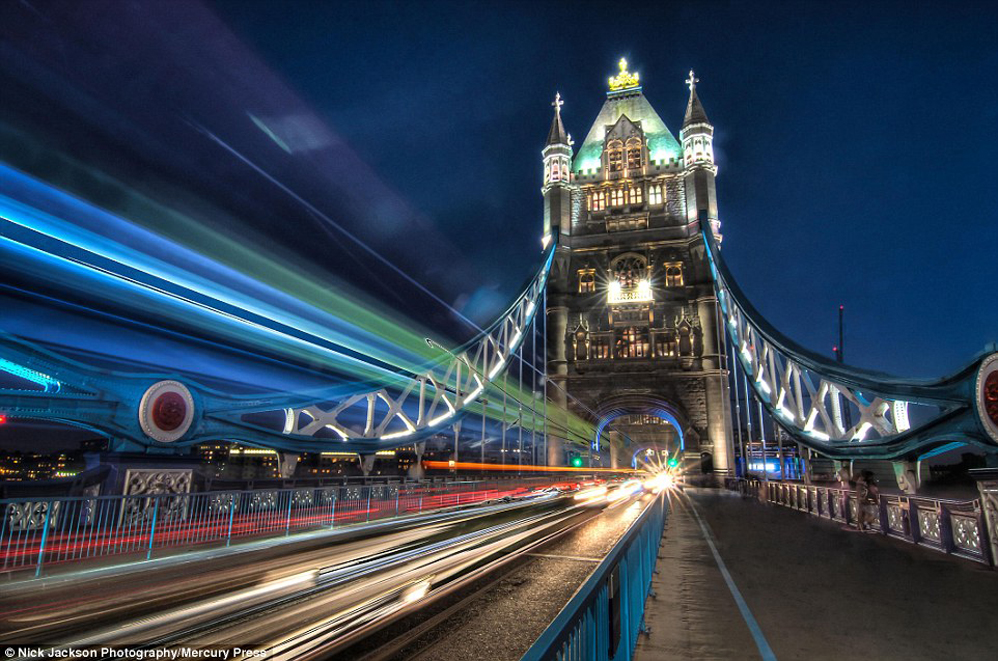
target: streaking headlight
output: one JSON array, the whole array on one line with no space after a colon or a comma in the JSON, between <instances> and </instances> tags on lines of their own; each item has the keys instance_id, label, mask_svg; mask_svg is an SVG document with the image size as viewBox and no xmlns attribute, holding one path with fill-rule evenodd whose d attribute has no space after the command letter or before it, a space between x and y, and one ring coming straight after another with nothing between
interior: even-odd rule
<instances>
[{"instance_id":1,"label":"streaking headlight","mask_svg":"<svg viewBox=\"0 0 998 661\"><path fill-rule=\"evenodd\" d=\"M425 597L428 593L430 589L430 580L424 580L407 587L400 596L401 600L406 603L413 603Z\"/></svg>"},{"instance_id":2,"label":"streaking headlight","mask_svg":"<svg viewBox=\"0 0 998 661\"><path fill-rule=\"evenodd\" d=\"M596 487L582 490L574 496L574 501L585 503L590 503L602 500L607 495L607 488L605 487Z\"/></svg>"}]
</instances>

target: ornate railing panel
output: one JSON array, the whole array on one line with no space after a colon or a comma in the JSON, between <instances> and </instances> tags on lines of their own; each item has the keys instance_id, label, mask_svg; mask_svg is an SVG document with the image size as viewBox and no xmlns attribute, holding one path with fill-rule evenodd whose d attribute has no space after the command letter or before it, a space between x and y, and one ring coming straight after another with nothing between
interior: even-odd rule
<instances>
[{"instance_id":1,"label":"ornate railing panel","mask_svg":"<svg viewBox=\"0 0 998 661\"><path fill-rule=\"evenodd\" d=\"M994 566L995 561L989 548L985 514L979 500L963 501L888 494L882 494L877 504L878 515L871 525L874 529L885 535L939 551ZM748 495L765 494L766 501L808 512L814 516L828 519L855 526L859 513L856 495L847 489L782 482L761 482L753 478L747 479L727 479L727 486ZM806 491L812 504L808 508L794 507L792 494Z\"/></svg>"},{"instance_id":2,"label":"ornate railing panel","mask_svg":"<svg viewBox=\"0 0 998 661\"><path fill-rule=\"evenodd\" d=\"M722 325L730 340L733 352L758 398L771 416L797 441L829 457L841 459L862 458L915 458L929 451L955 442L970 444L992 451L998 446L998 353L982 355L954 376L935 381L904 380L835 363L797 345L770 326L745 298L725 265L709 224L701 221L701 234L705 243L722 316Z\"/></svg>"}]
</instances>

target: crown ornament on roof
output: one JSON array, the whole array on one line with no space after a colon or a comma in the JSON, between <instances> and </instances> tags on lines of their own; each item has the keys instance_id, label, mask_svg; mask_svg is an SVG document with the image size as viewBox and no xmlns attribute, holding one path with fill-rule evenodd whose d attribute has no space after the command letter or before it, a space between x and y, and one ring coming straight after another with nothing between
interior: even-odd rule
<instances>
[{"instance_id":1,"label":"crown ornament on roof","mask_svg":"<svg viewBox=\"0 0 998 661\"><path fill-rule=\"evenodd\" d=\"M625 57L620 59L619 64L620 72L617 76L609 77L609 87L610 91L618 91L639 87L639 74L636 72L632 73L627 70L628 64Z\"/></svg>"}]
</instances>

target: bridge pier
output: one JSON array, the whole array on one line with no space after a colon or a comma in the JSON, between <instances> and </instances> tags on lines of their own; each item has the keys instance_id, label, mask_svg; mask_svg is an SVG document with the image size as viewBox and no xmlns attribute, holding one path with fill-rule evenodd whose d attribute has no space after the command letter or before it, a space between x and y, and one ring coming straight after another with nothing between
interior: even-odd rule
<instances>
[{"instance_id":1,"label":"bridge pier","mask_svg":"<svg viewBox=\"0 0 998 661\"><path fill-rule=\"evenodd\" d=\"M905 461L893 461L894 472L897 485L904 493L912 495L916 494L919 486L918 466L916 462L904 460Z\"/></svg>"},{"instance_id":2,"label":"bridge pier","mask_svg":"<svg viewBox=\"0 0 998 661\"><path fill-rule=\"evenodd\" d=\"M294 477L301 454L282 451L278 453L279 473L281 478L290 478Z\"/></svg>"},{"instance_id":3,"label":"bridge pier","mask_svg":"<svg viewBox=\"0 0 998 661\"><path fill-rule=\"evenodd\" d=\"M425 477L425 471L422 464L423 455L425 454L426 441L415 443L414 448L416 456L416 461L408 468L408 476L414 479L420 480Z\"/></svg>"},{"instance_id":4,"label":"bridge pier","mask_svg":"<svg viewBox=\"0 0 998 661\"><path fill-rule=\"evenodd\" d=\"M810 450L798 443L798 456L801 462L801 477L804 484L809 485L812 483L812 475L813 471L812 467L811 454Z\"/></svg>"},{"instance_id":5,"label":"bridge pier","mask_svg":"<svg viewBox=\"0 0 998 661\"><path fill-rule=\"evenodd\" d=\"M553 404L547 413L565 412L564 428L568 427L568 401L566 387L567 374L566 341L568 308L563 305L548 305L546 312L546 336L545 340L547 348L546 363L546 375L544 389L547 397ZM546 465L556 467L565 465L564 441L551 433L551 425L548 425Z\"/></svg>"},{"instance_id":6,"label":"bridge pier","mask_svg":"<svg viewBox=\"0 0 998 661\"><path fill-rule=\"evenodd\" d=\"M369 454L359 454L360 462L360 466L363 476L367 477L373 469L374 463L376 459L376 455L373 453Z\"/></svg>"},{"instance_id":7,"label":"bridge pier","mask_svg":"<svg viewBox=\"0 0 998 661\"><path fill-rule=\"evenodd\" d=\"M630 468L630 462L626 452L623 446L623 440L619 432L611 431L606 433L609 447L611 468L617 469L620 468Z\"/></svg>"},{"instance_id":8,"label":"bridge pier","mask_svg":"<svg viewBox=\"0 0 998 661\"><path fill-rule=\"evenodd\" d=\"M852 478L852 462L848 462L836 460L832 460L832 466L835 476L841 487L842 486L848 487L848 483Z\"/></svg>"},{"instance_id":9,"label":"bridge pier","mask_svg":"<svg viewBox=\"0 0 998 661\"><path fill-rule=\"evenodd\" d=\"M700 299L698 303L698 313L700 321L706 331L702 335L702 349L701 368L708 374L705 379L705 402L707 418L706 438L712 446L711 455L714 473L722 477L734 475L733 455L733 431L730 413L728 409L730 398L727 370L722 365L721 355L723 348L716 333L717 325L717 299L713 296Z\"/></svg>"},{"instance_id":10,"label":"bridge pier","mask_svg":"<svg viewBox=\"0 0 998 661\"><path fill-rule=\"evenodd\" d=\"M452 429L454 433L454 445L453 452L450 459L455 462L460 461L459 449L460 441L460 434L462 423L459 421L453 424Z\"/></svg>"}]
</instances>

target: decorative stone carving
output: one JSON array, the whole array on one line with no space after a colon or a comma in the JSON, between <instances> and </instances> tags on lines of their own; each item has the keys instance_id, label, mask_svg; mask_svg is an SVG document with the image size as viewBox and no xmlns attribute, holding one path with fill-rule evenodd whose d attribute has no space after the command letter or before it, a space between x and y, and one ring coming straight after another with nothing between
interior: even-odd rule
<instances>
[{"instance_id":1,"label":"decorative stone carving","mask_svg":"<svg viewBox=\"0 0 998 661\"><path fill-rule=\"evenodd\" d=\"M278 491L261 491L253 493L249 506L250 510L255 511L264 511L276 509L277 505Z\"/></svg>"},{"instance_id":2,"label":"decorative stone carving","mask_svg":"<svg viewBox=\"0 0 998 661\"><path fill-rule=\"evenodd\" d=\"M954 543L958 548L976 553L981 553L980 535L977 521L974 517L951 516L953 539Z\"/></svg>"},{"instance_id":3,"label":"decorative stone carving","mask_svg":"<svg viewBox=\"0 0 998 661\"><path fill-rule=\"evenodd\" d=\"M941 542L940 523L938 513L930 510L919 509L918 513L919 529L922 537L935 542Z\"/></svg>"},{"instance_id":4,"label":"decorative stone carving","mask_svg":"<svg viewBox=\"0 0 998 661\"><path fill-rule=\"evenodd\" d=\"M61 502L39 501L27 501L29 502L10 503L5 506L4 517L6 521L6 528L11 531L19 531L40 530L44 525L46 517L49 513L49 504L53 505L49 519L50 528L56 525L60 509Z\"/></svg>"},{"instance_id":5,"label":"decorative stone carving","mask_svg":"<svg viewBox=\"0 0 998 661\"><path fill-rule=\"evenodd\" d=\"M215 514L226 514L238 507L240 500L240 494L236 493L211 493L208 505L209 511Z\"/></svg>"},{"instance_id":6,"label":"decorative stone carving","mask_svg":"<svg viewBox=\"0 0 998 661\"><path fill-rule=\"evenodd\" d=\"M887 507L887 511L888 525L891 531L903 534L905 533L905 521L904 512L899 504L889 504Z\"/></svg>"},{"instance_id":7,"label":"decorative stone carving","mask_svg":"<svg viewBox=\"0 0 998 661\"><path fill-rule=\"evenodd\" d=\"M80 520L82 525L88 525L92 523L97 509L98 503L96 497L100 495L101 485L98 483L85 487L82 491L81 495L89 498L81 506Z\"/></svg>"},{"instance_id":8,"label":"decorative stone carving","mask_svg":"<svg viewBox=\"0 0 998 661\"><path fill-rule=\"evenodd\" d=\"M978 482L978 487L981 497L981 503L983 508L991 550L991 556L992 560L998 557L998 480L983 480Z\"/></svg>"},{"instance_id":9,"label":"decorative stone carving","mask_svg":"<svg viewBox=\"0 0 998 661\"><path fill-rule=\"evenodd\" d=\"M314 494L312 489L298 489L293 492L292 497L292 503L295 508L300 508L311 507L314 503Z\"/></svg>"},{"instance_id":10,"label":"decorative stone carving","mask_svg":"<svg viewBox=\"0 0 998 661\"><path fill-rule=\"evenodd\" d=\"M191 488L193 469L127 469L123 491L126 497L122 501L121 517L123 522L132 522L151 519L158 503L157 517L163 520L186 520L188 505L188 494ZM138 496L160 496L162 495L172 496L164 498L140 497Z\"/></svg>"}]
</instances>

